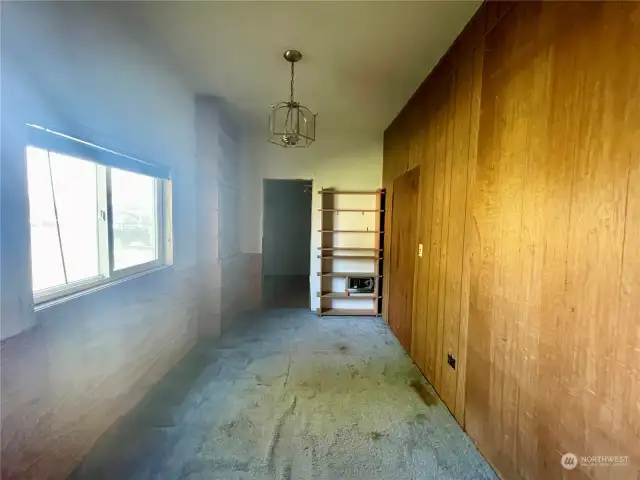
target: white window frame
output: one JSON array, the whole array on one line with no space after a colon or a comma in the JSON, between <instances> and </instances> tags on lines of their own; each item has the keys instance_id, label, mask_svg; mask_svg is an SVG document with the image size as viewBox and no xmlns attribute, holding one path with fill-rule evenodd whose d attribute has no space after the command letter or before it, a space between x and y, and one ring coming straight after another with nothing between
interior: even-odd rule
<instances>
[{"instance_id":1,"label":"white window frame","mask_svg":"<svg viewBox=\"0 0 640 480\"><path fill-rule=\"evenodd\" d=\"M81 280L32 292L35 308L37 308L49 303L97 289L158 269L171 263L171 199L170 195L171 181L144 173L142 174L154 179L155 183L156 213L156 260L118 270L114 269L114 249L113 216L111 184L111 169L120 167L105 166L86 155L80 156L58 151L54 148L49 148L48 152L69 155L82 160L92 162L97 168L97 218L102 220L97 222L98 236L99 275ZM41 146L28 144L27 147L46 148ZM25 148L25 166L27 161Z\"/></svg>"}]
</instances>

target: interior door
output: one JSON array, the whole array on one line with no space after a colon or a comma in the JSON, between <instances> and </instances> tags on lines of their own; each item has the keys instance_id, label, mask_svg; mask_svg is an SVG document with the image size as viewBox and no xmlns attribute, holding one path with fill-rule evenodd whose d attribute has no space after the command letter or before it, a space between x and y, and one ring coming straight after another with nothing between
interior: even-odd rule
<instances>
[{"instance_id":1,"label":"interior door","mask_svg":"<svg viewBox=\"0 0 640 480\"><path fill-rule=\"evenodd\" d=\"M419 166L394 179L393 185L391 238L390 249L388 324L406 351L410 353L412 337L413 290L414 279L415 259L417 254L416 235L418 221L417 214L420 181Z\"/></svg>"}]
</instances>

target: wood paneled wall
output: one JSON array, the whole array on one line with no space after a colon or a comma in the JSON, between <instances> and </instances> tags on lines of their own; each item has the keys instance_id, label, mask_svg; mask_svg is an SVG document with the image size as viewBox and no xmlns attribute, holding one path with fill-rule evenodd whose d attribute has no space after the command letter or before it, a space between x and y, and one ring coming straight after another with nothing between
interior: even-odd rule
<instances>
[{"instance_id":1,"label":"wood paneled wall","mask_svg":"<svg viewBox=\"0 0 640 480\"><path fill-rule=\"evenodd\" d=\"M413 302L413 332L411 356L461 424L464 416L464 381L466 330L468 307L469 263L465 261L465 233L468 229L470 187L474 171L482 66L482 45L485 17L484 13L473 19L450 50L385 133L383 175L383 182L390 200L393 196L393 180L414 167L421 166L417 241L414 247L416 262ZM386 235L385 256L391 259L392 235ZM447 362L448 353L456 358L456 369L451 368ZM387 292L390 281L399 281L388 274L385 280ZM387 221L392 221L394 205L392 201ZM417 256L420 243L423 247L423 257ZM386 303L384 313L389 311Z\"/></svg>"},{"instance_id":2,"label":"wood paneled wall","mask_svg":"<svg viewBox=\"0 0 640 480\"><path fill-rule=\"evenodd\" d=\"M485 456L504 478L637 478L640 465L640 117L640 4L620 2L524 2L507 4L485 3L456 43L385 133L384 184L389 189L395 177L415 165L422 166L419 241L425 245L414 285L414 334L411 355ZM563 470L559 460L566 451L580 456L607 455L629 456L629 465L623 467L579 466L574 470ZM446 351L457 353L457 370L446 365Z\"/></svg>"}]
</instances>

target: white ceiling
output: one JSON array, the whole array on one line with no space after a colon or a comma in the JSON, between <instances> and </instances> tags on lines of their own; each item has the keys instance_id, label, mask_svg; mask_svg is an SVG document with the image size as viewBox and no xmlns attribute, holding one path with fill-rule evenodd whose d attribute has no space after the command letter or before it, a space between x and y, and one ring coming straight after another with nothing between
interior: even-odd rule
<instances>
[{"instance_id":1,"label":"white ceiling","mask_svg":"<svg viewBox=\"0 0 640 480\"><path fill-rule=\"evenodd\" d=\"M241 120L253 128L266 128L270 104L287 99L289 87L289 66L281 55L287 48L294 48L303 52L303 60L296 66L296 99L318 113L318 133L333 131L346 133L363 132L380 135L450 45L482 2L475 0L430 2L408 1L384 2L362 1L347 2L313 1L281 2L260 1L248 2L235 1L223 2L152 1L119 4L125 21L136 30L142 42L160 51L182 74L185 82L195 93L216 95L227 99Z\"/></svg>"}]
</instances>

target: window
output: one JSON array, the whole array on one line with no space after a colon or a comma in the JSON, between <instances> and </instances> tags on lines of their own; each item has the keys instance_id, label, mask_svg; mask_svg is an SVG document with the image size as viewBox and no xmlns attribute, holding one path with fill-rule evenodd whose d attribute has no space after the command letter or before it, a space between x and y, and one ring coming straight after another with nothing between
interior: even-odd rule
<instances>
[{"instance_id":1,"label":"window","mask_svg":"<svg viewBox=\"0 0 640 480\"><path fill-rule=\"evenodd\" d=\"M116 169L111 169L111 185L113 212L114 269L118 270L158 260L158 230L157 226L158 208L156 185L156 179L144 175Z\"/></svg>"},{"instance_id":2,"label":"window","mask_svg":"<svg viewBox=\"0 0 640 480\"><path fill-rule=\"evenodd\" d=\"M113 166L113 162L99 162L105 158L102 150L93 151L85 144L80 148L69 148L71 140L66 138L63 144L65 148L56 148L56 142L49 148L41 141L26 147L26 158L30 212L32 274L34 299L38 303L97 286L154 268L166 263L169 237L165 196L165 192L170 186L169 179L151 175L148 166L143 173ZM106 158L117 159L117 165L127 164L122 159L108 154Z\"/></svg>"}]
</instances>

